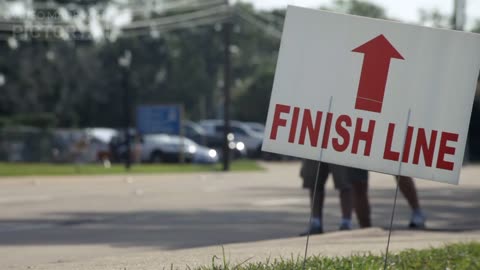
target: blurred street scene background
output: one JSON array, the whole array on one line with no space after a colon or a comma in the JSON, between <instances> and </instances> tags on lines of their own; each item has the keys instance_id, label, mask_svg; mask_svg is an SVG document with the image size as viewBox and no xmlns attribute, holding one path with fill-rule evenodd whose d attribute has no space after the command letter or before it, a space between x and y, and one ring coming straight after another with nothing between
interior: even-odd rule
<instances>
[{"instance_id":1,"label":"blurred street scene background","mask_svg":"<svg viewBox=\"0 0 480 270\"><path fill-rule=\"evenodd\" d=\"M221 161L228 151L228 160L238 158L285 159L260 152L263 132L286 8L273 3L269 10L256 10L252 3L230 2L224 0L140 1L112 0L59 0L55 1L13 0L0 2L0 162L54 162L58 163L173 162L215 163ZM462 1L446 1L452 6L452 14L446 14L436 8L418 10L418 24L437 27L480 32L479 18L465 17L473 3ZM398 14L397 10L389 11L379 5L361 1L320 1L327 10L385 19L402 20L387 14ZM477 99L472 116L467 159L480 159L480 114ZM166 128L157 122L167 121L171 115L161 116L163 105L174 105L180 115ZM159 126L149 130L141 129L145 126ZM154 108L149 113L142 109Z\"/></svg>"}]
</instances>

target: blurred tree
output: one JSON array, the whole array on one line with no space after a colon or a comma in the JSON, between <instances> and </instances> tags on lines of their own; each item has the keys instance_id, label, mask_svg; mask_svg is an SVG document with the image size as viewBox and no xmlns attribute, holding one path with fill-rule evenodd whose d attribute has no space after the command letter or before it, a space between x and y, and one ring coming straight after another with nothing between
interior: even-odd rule
<instances>
[{"instance_id":1,"label":"blurred tree","mask_svg":"<svg viewBox=\"0 0 480 270\"><path fill-rule=\"evenodd\" d=\"M236 119L243 121L251 121L265 123L273 84L274 74L274 68L270 67L265 67L256 74L248 88L242 95L238 96L235 102L235 113Z\"/></svg>"},{"instance_id":2,"label":"blurred tree","mask_svg":"<svg viewBox=\"0 0 480 270\"><path fill-rule=\"evenodd\" d=\"M386 13L383 7L377 5L366 1L354 0L336 0L333 6L327 8L335 11L355 15L376 18L380 18L385 19L387 18Z\"/></svg>"},{"instance_id":3,"label":"blurred tree","mask_svg":"<svg viewBox=\"0 0 480 270\"><path fill-rule=\"evenodd\" d=\"M480 20L476 20L475 23L475 24L472 29L471 32L480 33Z\"/></svg>"},{"instance_id":4,"label":"blurred tree","mask_svg":"<svg viewBox=\"0 0 480 270\"><path fill-rule=\"evenodd\" d=\"M234 78L233 101L233 118L238 120L264 122L266 118L273 81L274 70L280 44L280 38L268 34L270 27L275 31L281 32L285 15L285 10L274 10L270 12L256 12L251 5L245 4L238 4L236 7L239 11L234 29L233 43L235 44L233 52L233 72ZM245 21L245 16L250 19Z\"/></svg>"},{"instance_id":5,"label":"blurred tree","mask_svg":"<svg viewBox=\"0 0 480 270\"><path fill-rule=\"evenodd\" d=\"M243 74L243 81L237 84L234 102L234 118L241 120L248 121L265 122L268 110L269 103L274 77L275 66L279 44L278 40L266 38L261 29L248 27L245 31L237 35L239 47L242 53L234 60L238 66L234 73L237 75ZM335 2L332 7L326 7L326 9L362 16L378 18L387 18L383 8L374 4L368 2L355 0L340 0ZM277 29L281 29L285 14L285 10L275 10L265 14L257 13L266 20L270 20L270 25L275 25ZM241 7L248 10L253 13L254 12L251 6L246 5Z\"/></svg>"},{"instance_id":6,"label":"blurred tree","mask_svg":"<svg viewBox=\"0 0 480 270\"><path fill-rule=\"evenodd\" d=\"M419 12L420 18L420 24L431 27L442 28L451 28L452 23L452 19L451 17L441 13L440 11L436 9L430 10L421 9Z\"/></svg>"},{"instance_id":7,"label":"blurred tree","mask_svg":"<svg viewBox=\"0 0 480 270\"><path fill-rule=\"evenodd\" d=\"M26 114L49 115L58 126L69 127L103 126L112 127L121 127L123 111L122 102L121 73L117 60L127 48L133 55L129 76L130 86L134 104L183 103L188 119L216 118L222 101L223 44L221 34L221 23L166 32L162 32L157 36L147 34L133 38L120 38L115 41L103 40L95 42L84 40L56 40L48 41L33 39L29 41L16 40L19 46L12 46L12 41L0 42L0 73L4 75L6 82L0 89L0 117L3 123L12 123L7 119L24 118ZM266 115L280 39L271 33L280 33L286 10L255 11L251 5L238 3L234 6L248 16L249 20L236 15L234 21L231 50L233 75L233 117L241 120L264 121ZM336 2L332 9L359 15L386 18L383 8L366 2L352 0ZM75 3L85 6L109 0L76 1L56 0L57 4Z\"/></svg>"}]
</instances>

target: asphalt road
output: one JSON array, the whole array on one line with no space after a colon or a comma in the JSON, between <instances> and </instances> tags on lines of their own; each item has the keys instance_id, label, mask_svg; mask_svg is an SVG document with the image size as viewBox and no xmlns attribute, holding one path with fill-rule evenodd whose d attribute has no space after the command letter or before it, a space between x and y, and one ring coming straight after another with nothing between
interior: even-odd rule
<instances>
[{"instance_id":1,"label":"asphalt road","mask_svg":"<svg viewBox=\"0 0 480 270\"><path fill-rule=\"evenodd\" d=\"M306 191L302 190L299 175L299 163L274 163L263 165L268 169L264 172L236 173L227 174L217 173L160 175L54 177L0 178L0 269L23 269L40 264L62 262L78 262L106 256L120 256L152 251L171 251L217 245L293 237L305 229L308 221L308 200ZM436 232L460 232L480 230L480 180L480 166L470 166L463 169L460 187L426 181L417 181L423 205L427 213L429 230ZM370 194L373 210L372 214L374 226L386 228L389 224L395 186L392 175L371 174ZM332 188L329 180L324 218L327 231L336 231L340 217L337 194ZM409 211L404 199L400 196L398 201L394 229L403 230L408 222Z\"/></svg>"}]
</instances>

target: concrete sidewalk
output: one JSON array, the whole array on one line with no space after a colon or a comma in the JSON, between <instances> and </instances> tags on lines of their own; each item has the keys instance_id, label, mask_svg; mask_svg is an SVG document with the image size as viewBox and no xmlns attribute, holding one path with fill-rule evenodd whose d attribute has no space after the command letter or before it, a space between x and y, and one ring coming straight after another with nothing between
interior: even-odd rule
<instances>
[{"instance_id":1,"label":"concrete sidewalk","mask_svg":"<svg viewBox=\"0 0 480 270\"><path fill-rule=\"evenodd\" d=\"M228 262L234 266L246 262L264 262L282 258L288 259L293 258L303 258L306 240L305 236L285 239L226 245L174 251L165 251L149 252L123 256L101 258L84 262L50 264L32 267L28 269L47 270L47 269L70 270L140 269L169 269L173 265L175 269L185 269L211 265L214 257L217 264L223 265L223 251ZM349 255L370 253L379 255L384 254L388 235L388 231L378 228L371 228L344 232L334 232L322 235L315 235L310 238L309 255L336 256L349 256ZM439 247L449 243L480 241L480 231L456 232L412 231L393 231L389 251L396 252L407 249L423 249L433 247Z\"/></svg>"}]
</instances>

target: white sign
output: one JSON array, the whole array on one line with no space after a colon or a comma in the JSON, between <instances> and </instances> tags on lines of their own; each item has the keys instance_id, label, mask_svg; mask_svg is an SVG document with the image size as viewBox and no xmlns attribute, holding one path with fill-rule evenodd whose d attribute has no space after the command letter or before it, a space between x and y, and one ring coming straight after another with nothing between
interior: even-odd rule
<instances>
[{"instance_id":1,"label":"white sign","mask_svg":"<svg viewBox=\"0 0 480 270\"><path fill-rule=\"evenodd\" d=\"M408 25L395 22L345 15L289 6L287 12L268 115L263 146L264 151L284 154L396 175L401 175L457 184L462 163L467 137L468 126L480 67L480 35Z\"/></svg>"}]
</instances>

